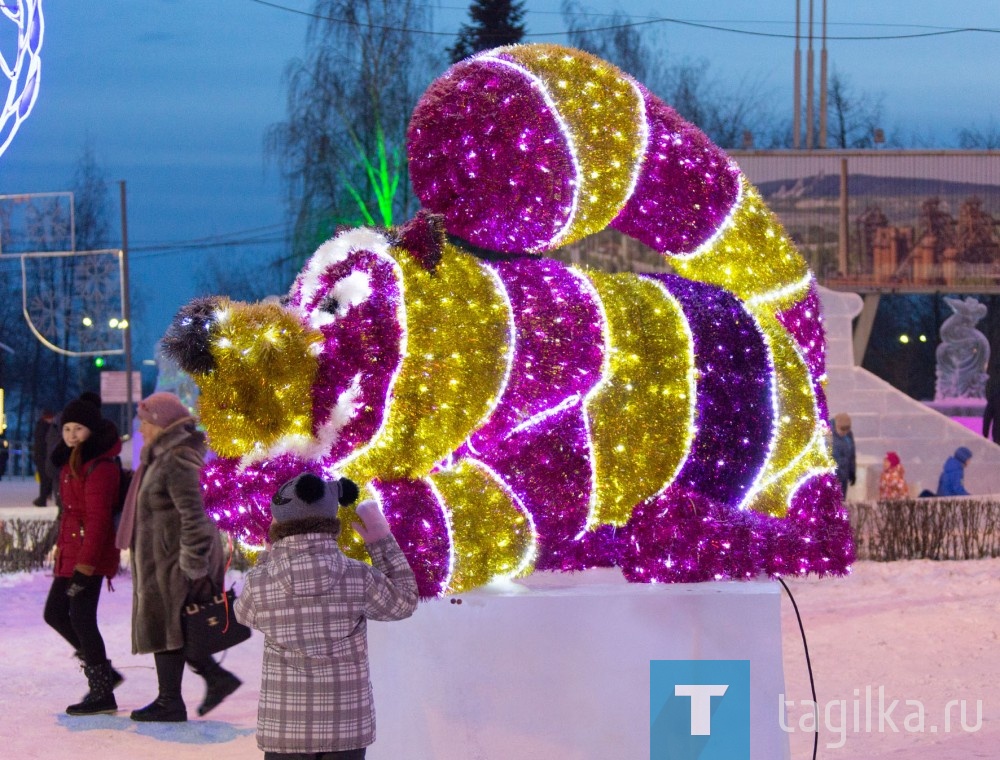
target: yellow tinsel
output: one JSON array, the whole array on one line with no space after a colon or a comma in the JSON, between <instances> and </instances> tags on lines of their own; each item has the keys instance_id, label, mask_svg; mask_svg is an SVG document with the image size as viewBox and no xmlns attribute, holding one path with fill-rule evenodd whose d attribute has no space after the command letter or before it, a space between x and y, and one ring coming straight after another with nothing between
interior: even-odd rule
<instances>
[{"instance_id":1,"label":"yellow tinsel","mask_svg":"<svg viewBox=\"0 0 1000 760\"><path fill-rule=\"evenodd\" d=\"M429 478L442 497L450 517L454 566L447 593L457 593L477 587L498 579L515 577L530 572L535 549L535 537L527 516L514 504L506 491L482 468L466 459L450 470L438 473Z\"/></svg>"},{"instance_id":2,"label":"yellow tinsel","mask_svg":"<svg viewBox=\"0 0 1000 760\"><path fill-rule=\"evenodd\" d=\"M577 210L565 235L556 242L565 245L605 228L617 215L625 203L631 190L633 174L645 151L642 96L631 80L613 65L587 53L558 46L541 45L505 47L501 50L545 83L546 89L570 135L577 166Z\"/></svg>"},{"instance_id":3,"label":"yellow tinsel","mask_svg":"<svg viewBox=\"0 0 1000 760\"><path fill-rule=\"evenodd\" d=\"M694 434L694 367L693 340L679 304L657 283L630 275L609 275L591 271L588 275L602 300L607 319L610 351L605 381L587 398L586 409L595 461L596 491L591 523L622 525L627 522L635 505L659 491L673 479L689 448Z\"/></svg>"},{"instance_id":4,"label":"yellow tinsel","mask_svg":"<svg viewBox=\"0 0 1000 760\"><path fill-rule=\"evenodd\" d=\"M690 279L722 286L745 301L783 290L807 277L808 267L787 236L780 223L761 198L757 190L744 178L742 182L741 200L731 217L717 236L704 248L688 256L674 256L669 260L677 273ZM789 293L787 303L771 307L779 309L794 303L794 293Z\"/></svg>"},{"instance_id":5,"label":"yellow tinsel","mask_svg":"<svg viewBox=\"0 0 1000 760\"><path fill-rule=\"evenodd\" d=\"M265 449L284 436L311 436L312 414L311 389L317 369L314 349L323 342L321 333L305 328L295 316L278 305L266 303L251 304L223 301L219 306L211 349L215 364L214 370L200 378L199 411L212 449L224 457L239 457L256 449Z\"/></svg>"},{"instance_id":6,"label":"yellow tinsel","mask_svg":"<svg viewBox=\"0 0 1000 760\"><path fill-rule=\"evenodd\" d=\"M393 398L385 425L370 446L344 467L345 475L362 484L376 477L385 480L421 478L466 440L496 404L510 359L509 331L510 309L492 274L472 256L446 244L441 260L431 272L401 248L392 250L403 273L405 304L406 355L392 391Z\"/></svg>"}]
</instances>

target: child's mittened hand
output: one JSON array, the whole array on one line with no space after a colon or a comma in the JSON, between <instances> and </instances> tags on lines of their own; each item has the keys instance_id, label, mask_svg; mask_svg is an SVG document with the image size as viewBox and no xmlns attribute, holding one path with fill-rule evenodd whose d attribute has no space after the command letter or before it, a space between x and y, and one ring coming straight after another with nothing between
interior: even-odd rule
<instances>
[{"instance_id":1,"label":"child's mittened hand","mask_svg":"<svg viewBox=\"0 0 1000 760\"><path fill-rule=\"evenodd\" d=\"M351 523L353 527L366 543L374 543L390 534L390 528L385 517L374 500L365 500L358 505L355 511L363 524Z\"/></svg>"}]
</instances>

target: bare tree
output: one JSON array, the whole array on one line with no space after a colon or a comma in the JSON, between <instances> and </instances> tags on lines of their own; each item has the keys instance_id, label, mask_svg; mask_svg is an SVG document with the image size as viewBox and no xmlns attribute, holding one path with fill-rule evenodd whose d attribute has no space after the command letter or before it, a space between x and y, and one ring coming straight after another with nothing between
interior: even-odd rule
<instances>
[{"instance_id":1,"label":"bare tree","mask_svg":"<svg viewBox=\"0 0 1000 760\"><path fill-rule=\"evenodd\" d=\"M405 132L410 113L431 72L430 62L439 68L433 47L420 40L418 31L429 27L427 6L414 0L316 0L307 34L306 57L291 61L287 68L288 92L286 121L271 126L266 139L266 151L279 162L287 187L287 202L293 237L292 262L297 265L341 224L390 224L413 205L406 176Z\"/></svg>"},{"instance_id":2,"label":"bare tree","mask_svg":"<svg viewBox=\"0 0 1000 760\"><path fill-rule=\"evenodd\" d=\"M755 139L773 143L773 116L766 105L769 101L761 81L750 74L746 76L734 87L726 85L711 75L708 63L702 60L683 59L667 69L665 86L659 93L679 114L699 127L720 147L728 149L752 147Z\"/></svg>"},{"instance_id":3,"label":"bare tree","mask_svg":"<svg viewBox=\"0 0 1000 760\"><path fill-rule=\"evenodd\" d=\"M665 52L654 53L653 47L636 26L631 25L631 18L617 10L602 18L599 29L588 28L593 26L592 15L588 21L588 10L578 0L562 0L561 10L567 29L570 45L609 61L654 91L665 82L665 70L662 63L665 59ZM656 46L660 52L666 48Z\"/></svg>"},{"instance_id":4,"label":"bare tree","mask_svg":"<svg viewBox=\"0 0 1000 760\"><path fill-rule=\"evenodd\" d=\"M74 198L75 232L75 250L95 250L110 247L112 243L110 216L112 211L112 204L108 186L103 169L98 165L92 145L88 140L84 146L75 168L72 186Z\"/></svg>"},{"instance_id":5,"label":"bare tree","mask_svg":"<svg viewBox=\"0 0 1000 760\"><path fill-rule=\"evenodd\" d=\"M829 147L840 148L870 148L875 146L875 134L882 121L882 106L883 96L857 91L846 77L834 71L829 82L828 93L828 133L831 143Z\"/></svg>"},{"instance_id":6,"label":"bare tree","mask_svg":"<svg viewBox=\"0 0 1000 760\"><path fill-rule=\"evenodd\" d=\"M773 117L762 104L768 101L758 80L748 77L730 89L712 76L708 62L703 60L682 59L672 62L667 59L667 45L657 32L631 24L630 17L618 11L603 17L599 28L588 28L593 22L580 21L587 16L586 9L576 0L563 0L561 8L568 31L570 44L611 62L640 82L671 106L683 117L705 131L715 143L724 148L744 147L744 136L758 134L771 141Z\"/></svg>"},{"instance_id":7,"label":"bare tree","mask_svg":"<svg viewBox=\"0 0 1000 760\"><path fill-rule=\"evenodd\" d=\"M271 277L261 277L259 263L251 256L237 254L228 256L224 259L217 257L208 257L204 259L195 279L197 289L200 293L225 295L234 300L250 302L260 301L269 296L281 295L290 283Z\"/></svg>"},{"instance_id":8,"label":"bare tree","mask_svg":"<svg viewBox=\"0 0 1000 760\"><path fill-rule=\"evenodd\" d=\"M984 149L991 150L1000 149L1000 126L991 118L984 129L972 128L964 128L958 132L959 147L965 149Z\"/></svg>"}]
</instances>

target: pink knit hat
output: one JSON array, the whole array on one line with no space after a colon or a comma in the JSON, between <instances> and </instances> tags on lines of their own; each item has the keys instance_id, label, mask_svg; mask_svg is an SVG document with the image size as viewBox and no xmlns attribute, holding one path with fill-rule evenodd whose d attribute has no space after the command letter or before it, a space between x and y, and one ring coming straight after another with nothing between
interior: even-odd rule
<instances>
[{"instance_id":1,"label":"pink knit hat","mask_svg":"<svg viewBox=\"0 0 1000 760\"><path fill-rule=\"evenodd\" d=\"M139 419L162 428L166 428L178 421L192 416L190 411L175 394L167 392L157 392L139 402L137 412Z\"/></svg>"}]
</instances>

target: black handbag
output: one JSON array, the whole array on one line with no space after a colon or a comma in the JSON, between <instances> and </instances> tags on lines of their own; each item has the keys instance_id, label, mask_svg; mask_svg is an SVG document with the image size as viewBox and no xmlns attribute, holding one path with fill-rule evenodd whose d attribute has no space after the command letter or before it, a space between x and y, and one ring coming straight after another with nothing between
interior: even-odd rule
<instances>
[{"instance_id":1,"label":"black handbag","mask_svg":"<svg viewBox=\"0 0 1000 760\"><path fill-rule=\"evenodd\" d=\"M234 590L231 588L223 594L217 594L208 602L189 602L182 611L182 620L185 641L184 648L185 659L200 660L241 643L251 637L251 629L236 620L232 607L236 597Z\"/></svg>"}]
</instances>

